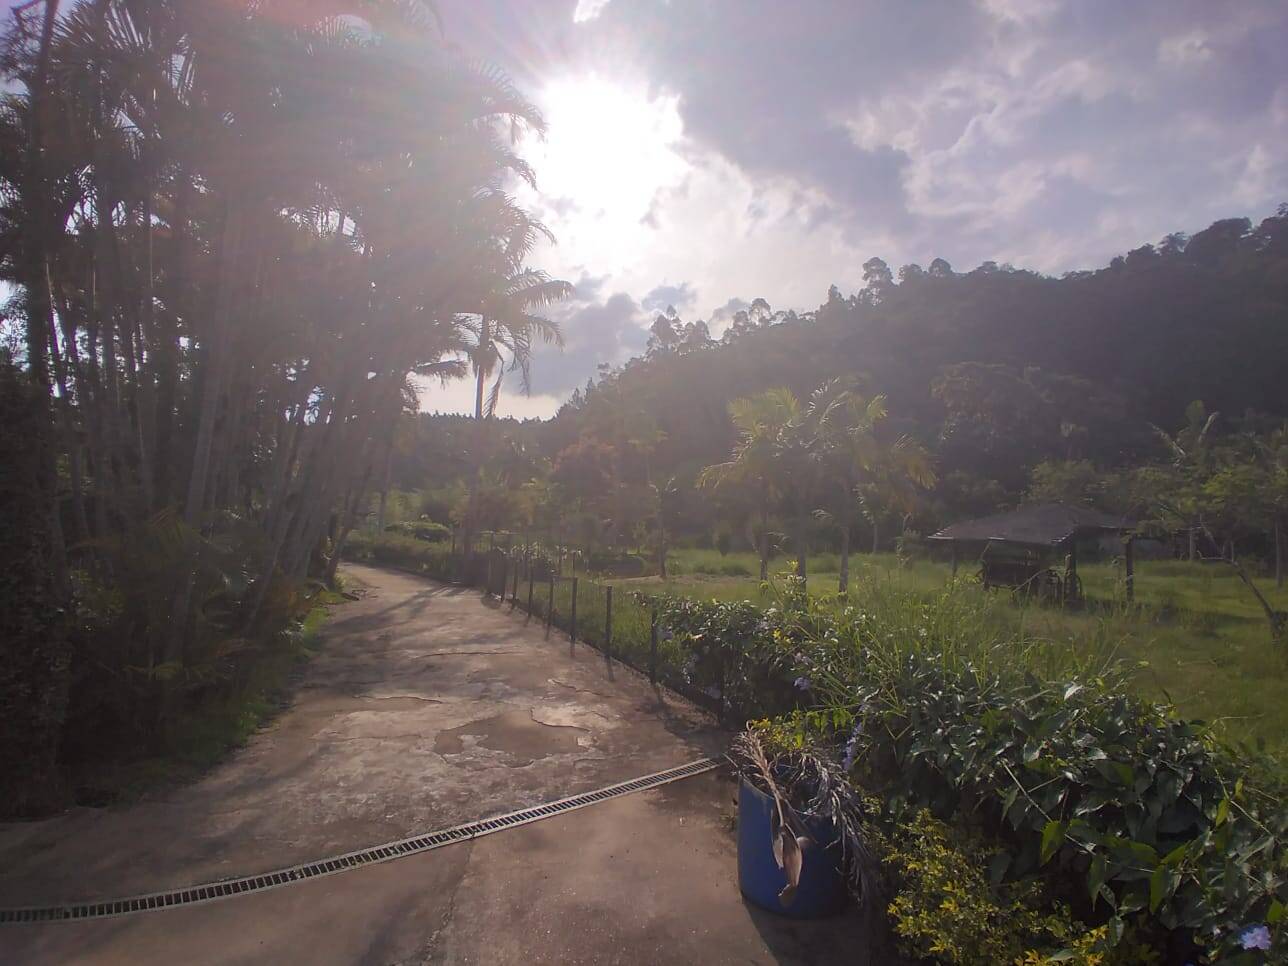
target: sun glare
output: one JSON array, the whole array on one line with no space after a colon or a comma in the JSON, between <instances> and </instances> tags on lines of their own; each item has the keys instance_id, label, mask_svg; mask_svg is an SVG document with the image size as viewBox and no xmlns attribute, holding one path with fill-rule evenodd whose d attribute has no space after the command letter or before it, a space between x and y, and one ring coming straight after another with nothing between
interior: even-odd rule
<instances>
[{"instance_id":1,"label":"sun glare","mask_svg":"<svg viewBox=\"0 0 1288 966\"><path fill-rule=\"evenodd\" d=\"M619 256L639 242L641 222L648 217L659 191L680 185L688 166L676 149L683 129L674 97L648 97L644 90L635 90L590 74L553 81L539 97L549 124L546 141L534 143L527 153L537 173L541 197L555 212L549 219L562 239L576 234L579 241L594 242L597 251Z\"/></svg>"}]
</instances>

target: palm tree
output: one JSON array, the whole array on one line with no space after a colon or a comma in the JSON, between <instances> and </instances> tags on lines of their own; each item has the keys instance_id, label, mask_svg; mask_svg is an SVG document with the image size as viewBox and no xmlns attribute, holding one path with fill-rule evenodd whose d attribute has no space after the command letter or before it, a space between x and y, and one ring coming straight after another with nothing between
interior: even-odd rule
<instances>
[{"instance_id":1,"label":"palm tree","mask_svg":"<svg viewBox=\"0 0 1288 966\"><path fill-rule=\"evenodd\" d=\"M1272 431L1263 438L1256 441L1256 451L1263 470L1272 523L1274 543L1276 588L1282 590L1285 582L1284 567L1284 536L1285 518L1288 514L1288 423Z\"/></svg>"},{"instance_id":2,"label":"palm tree","mask_svg":"<svg viewBox=\"0 0 1288 966\"><path fill-rule=\"evenodd\" d=\"M1167 511L1184 522L1187 535L1187 556L1191 562L1197 559L1197 536L1202 527L1199 496L1204 482L1212 470L1214 428L1220 414L1215 412L1209 414L1201 401L1196 400L1190 403L1185 412L1186 424L1174 435L1151 423L1151 429L1170 454L1171 467L1175 475L1170 494L1164 495L1160 502Z\"/></svg>"},{"instance_id":3,"label":"palm tree","mask_svg":"<svg viewBox=\"0 0 1288 966\"><path fill-rule=\"evenodd\" d=\"M485 277L487 285L482 294L477 314L460 318L462 327L473 339L466 351L475 377L474 417L477 423L475 463L465 524L464 549L469 554L472 544L479 475L482 471L487 422L494 417L505 373L518 371L524 393L529 391L531 356L535 339L562 346L562 337L557 324L533 311L570 297L574 290L569 282L551 279L545 272L518 267L514 272ZM506 260L523 259L530 247L532 235L547 232L539 223L530 222L505 253ZM485 400L485 386L495 371L496 378Z\"/></svg>"},{"instance_id":4,"label":"palm tree","mask_svg":"<svg viewBox=\"0 0 1288 966\"><path fill-rule=\"evenodd\" d=\"M708 466L701 471L697 482L700 487L736 486L751 494L757 508L760 523L759 534L760 580L768 579L769 541L769 519L771 511L781 498L788 480L787 454L797 451L792 435L801 422L802 411L798 398L787 388L774 388L754 396L735 399L729 406L729 414L738 436L729 461Z\"/></svg>"},{"instance_id":5,"label":"palm tree","mask_svg":"<svg viewBox=\"0 0 1288 966\"><path fill-rule=\"evenodd\" d=\"M435 42L433 5L419 0L353 0L371 28L356 29L339 15L347 4L217 4L177 0L48 0L9 31L0 60L8 83L0 101L0 276L14 286L27 337L26 376L39 383L55 420L44 486L50 504L67 499L76 562L142 614L123 651L130 666L167 667L166 681L181 682L194 642L231 629L205 620L203 601L251 579L233 608L240 624L253 625L276 585L286 600L304 574L333 572L336 552L387 456L411 376L456 378L473 365L480 385L497 375L487 412L494 410L502 372L518 371L527 385L532 344L559 334L536 310L570 291L524 263L545 231L505 190L511 176L533 179L515 144L518 133L543 128L541 115L498 70L466 64ZM132 535L160 528L176 533L174 558L148 586L136 586L109 547L129 547ZM58 462L67 467L68 485L57 485Z\"/></svg>"},{"instance_id":6,"label":"palm tree","mask_svg":"<svg viewBox=\"0 0 1288 966\"><path fill-rule=\"evenodd\" d=\"M848 380L836 379L821 385L811 397L808 415L816 440L814 455L822 470L824 503L821 514L838 528L841 547L838 589L841 594L848 591L851 530L861 509L873 519L874 533L880 514L897 507L909 513L915 502L917 489L933 486L936 479L927 452L917 443L904 435L888 442L879 430L888 415L884 395L864 398Z\"/></svg>"}]
</instances>

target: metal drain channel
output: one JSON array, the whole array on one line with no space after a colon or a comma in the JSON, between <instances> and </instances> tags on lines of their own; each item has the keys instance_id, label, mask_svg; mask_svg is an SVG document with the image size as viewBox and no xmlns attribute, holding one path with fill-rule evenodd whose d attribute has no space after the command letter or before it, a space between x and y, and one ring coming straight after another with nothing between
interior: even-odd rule
<instances>
[{"instance_id":1,"label":"metal drain channel","mask_svg":"<svg viewBox=\"0 0 1288 966\"><path fill-rule=\"evenodd\" d=\"M160 892L109 900L79 902L54 906L0 908L0 926L106 918L207 902L270 889L423 852L539 821L635 792L652 789L668 783L705 773L720 767L721 760L708 758L575 796L430 833L271 872Z\"/></svg>"}]
</instances>

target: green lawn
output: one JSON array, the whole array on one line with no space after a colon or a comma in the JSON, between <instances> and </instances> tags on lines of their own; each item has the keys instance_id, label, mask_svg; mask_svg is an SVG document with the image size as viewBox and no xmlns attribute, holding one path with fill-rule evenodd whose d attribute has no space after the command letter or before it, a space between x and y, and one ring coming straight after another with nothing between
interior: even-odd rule
<instances>
[{"instance_id":1,"label":"green lawn","mask_svg":"<svg viewBox=\"0 0 1288 966\"><path fill-rule=\"evenodd\" d=\"M1112 646L1123 660L1138 666L1135 677L1143 694L1171 699L1185 715L1214 722L1232 740L1252 740L1280 753L1288 750L1288 656L1272 645L1263 612L1248 590L1227 566L1160 560L1138 564L1136 606L1128 609L1121 600L1120 574L1110 564L1088 564L1080 568L1089 602L1086 608L1069 612L1046 606L1011 604L1005 612L1030 633L1085 648ZM757 579L758 563L753 553L733 553L723 556L713 550L679 550L673 554L670 580L651 577L614 581L635 589L710 598L768 601ZM892 581L907 588L931 593L951 578L949 565L920 559L902 567L893 554L860 554L851 558L851 580L856 594L866 580ZM834 554L824 554L810 560L810 593L835 593L838 562ZM1288 591L1275 591L1273 581L1261 578L1257 585L1277 609L1288 610ZM771 563L771 575L787 570L792 562L780 557Z\"/></svg>"}]
</instances>

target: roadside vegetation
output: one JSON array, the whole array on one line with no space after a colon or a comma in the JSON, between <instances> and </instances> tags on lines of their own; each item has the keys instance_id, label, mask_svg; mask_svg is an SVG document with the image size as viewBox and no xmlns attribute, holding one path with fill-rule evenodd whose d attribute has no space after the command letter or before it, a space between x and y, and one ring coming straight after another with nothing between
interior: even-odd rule
<instances>
[{"instance_id":1,"label":"roadside vegetation","mask_svg":"<svg viewBox=\"0 0 1288 966\"><path fill-rule=\"evenodd\" d=\"M148 793L154 793L195 780L242 745L286 707L306 667L322 646L321 633L333 607L347 601L339 591L321 591L301 607L299 615L269 640L247 647L247 653L229 654L225 666L217 669L219 684L191 703L161 743L116 731L69 741L64 760L73 798L80 805L125 805Z\"/></svg>"},{"instance_id":2,"label":"roadside vegetation","mask_svg":"<svg viewBox=\"0 0 1288 966\"><path fill-rule=\"evenodd\" d=\"M1120 657L1118 634L1050 636L1006 599L959 579L926 590L877 573L857 574L848 595L808 594L797 576L772 582L757 601L654 594L661 582L558 577L556 561L540 548L476 555L483 568L428 542L385 537L354 544L354 552L381 562L488 586L521 610L681 690L732 723L752 720L750 736L779 766L770 770L782 782L805 781L798 805L806 808L826 772L834 803L865 845L849 857L853 888L882 910L906 954L949 963L1153 963L1158 956L1256 963L1258 943L1278 942L1285 928L1287 825L1283 761L1252 743L1233 742L1227 728L1195 720L1166 700L1142 696L1138 668ZM611 639L605 603L613 589Z\"/></svg>"},{"instance_id":3,"label":"roadside vegetation","mask_svg":"<svg viewBox=\"0 0 1288 966\"><path fill-rule=\"evenodd\" d=\"M545 121L502 72L446 49L435 5L417 0L376 0L354 4L97 0L12 4L1 37L0 281L7 296L0 324L0 697L0 817L36 817L74 802L81 768L175 754L206 761L257 720L271 679L299 653L295 629L322 587L334 586L340 549L386 466L403 411L417 407L417 387L471 373L497 390L503 373L526 370L533 343L559 340L558 328L535 312L569 290L528 263L535 245L550 233L514 200L517 183L534 180L516 145Z\"/></svg>"},{"instance_id":4,"label":"roadside vegetation","mask_svg":"<svg viewBox=\"0 0 1288 966\"><path fill-rule=\"evenodd\" d=\"M1136 602L1130 606L1123 600L1121 568L1109 563L1084 565L1081 570L1088 598L1085 608L1066 610L1026 602L1003 591L991 592L1005 604L994 613L997 620L1042 639L1088 650L1110 649L1129 668L1132 685L1143 696L1175 702L1181 713L1210 722L1233 740L1244 740L1282 752L1288 744L1288 703L1283 700L1288 652L1271 639L1261 608L1233 572L1221 565L1180 561L1151 561L1136 565ZM615 582L642 592L727 601L748 600L765 607L771 603L774 593L749 575L758 566L755 554L676 549L666 581L655 576ZM852 558L852 580L928 595L939 593L952 578L949 564L930 560L901 561L895 554L861 555ZM825 597L835 593L836 556L816 555L810 562L812 596ZM1278 609L1288 610L1288 592L1274 590L1272 582L1262 589ZM779 572L793 569L789 561L776 561ZM968 569L962 566L958 577L966 579Z\"/></svg>"}]
</instances>

